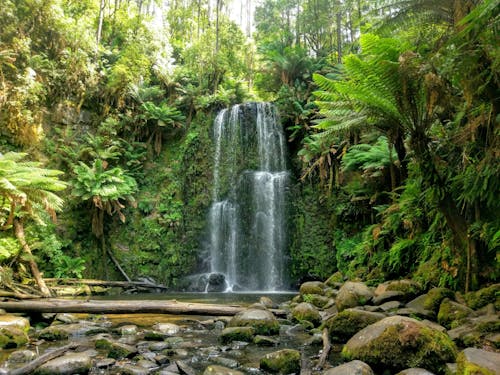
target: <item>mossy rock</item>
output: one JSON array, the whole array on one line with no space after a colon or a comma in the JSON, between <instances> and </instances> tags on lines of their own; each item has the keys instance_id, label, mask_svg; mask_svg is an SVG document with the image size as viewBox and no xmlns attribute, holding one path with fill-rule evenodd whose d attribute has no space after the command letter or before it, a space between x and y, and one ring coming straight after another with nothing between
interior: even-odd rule
<instances>
[{"instance_id":1,"label":"mossy rock","mask_svg":"<svg viewBox=\"0 0 500 375\"><path fill-rule=\"evenodd\" d=\"M227 344L233 341L239 341L252 342L255 334L255 329L252 327L230 327L223 329L219 337L219 341L223 344Z\"/></svg>"},{"instance_id":2,"label":"mossy rock","mask_svg":"<svg viewBox=\"0 0 500 375\"><path fill-rule=\"evenodd\" d=\"M489 303L493 303L496 309L500 311L500 284L495 284L488 287L479 290L474 292L467 293L464 297L466 302L469 307L475 310L483 307L489 304Z\"/></svg>"},{"instance_id":3,"label":"mossy rock","mask_svg":"<svg viewBox=\"0 0 500 375\"><path fill-rule=\"evenodd\" d=\"M259 346L277 346L279 345L279 341L267 336L266 336L259 335L255 336L253 340L254 344L258 345Z\"/></svg>"},{"instance_id":4,"label":"mossy rock","mask_svg":"<svg viewBox=\"0 0 500 375\"><path fill-rule=\"evenodd\" d=\"M324 294L325 284L319 281L309 281L311 282L306 282L301 285L299 291L301 295L315 294L322 295Z\"/></svg>"},{"instance_id":5,"label":"mossy rock","mask_svg":"<svg viewBox=\"0 0 500 375\"><path fill-rule=\"evenodd\" d=\"M323 373L325 375L374 375L373 371L368 364L358 360L354 360L332 368L328 370Z\"/></svg>"},{"instance_id":6,"label":"mossy rock","mask_svg":"<svg viewBox=\"0 0 500 375\"><path fill-rule=\"evenodd\" d=\"M27 333L30 327L30 325L29 320L23 317L15 316L13 315L3 314L1 315L0 316L0 328L16 328L21 330L26 333Z\"/></svg>"},{"instance_id":7,"label":"mossy rock","mask_svg":"<svg viewBox=\"0 0 500 375\"><path fill-rule=\"evenodd\" d=\"M330 302L334 303L331 299L326 296L315 294L307 294L302 296L304 302L308 302L317 307L321 309L326 307Z\"/></svg>"},{"instance_id":8,"label":"mossy rock","mask_svg":"<svg viewBox=\"0 0 500 375\"><path fill-rule=\"evenodd\" d=\"M109 348L108 357L110 358L119 359L126 358L130 358L134 356L137 352L137 349L133 346L121 343L116 342L112 342L110 350Z\"/></svg>"},{"instance_id":9,"label":"mossy rock","mask_svg":"<svg viewBox=\"0 0 500 375\"><path fill-rule=\"evenodd\" d=\"M436 314L439 308L442 301L446 298L454 299L454 293L452 290L445 288L433 288L427 293L424 302L423 306L424 308L433 312Z\"/></svg>"},{"instance_id":10,"label":"mossy rock","mask_svg":"<svg viewBox=\"0 0 500 375\"><path fill-rule=\"evenodd\" d=\"M235 315L229 322L228 327L251 327L255 329L255 334L266 335L271 335L278 334L280 327L279 323L275 317L270 311L259 309L247 309Z\"/></svg>"},{"instance_id":11,"label":"mossy rock","mask_svg":"<svg viewBox=\"0 0 500 375\"><path fill-rule=\"evenodd\" d=\"M244 373L230 368L217 365L209 365L205 370L202 375L244 375Z\"/></svg>"},{"instance_id":12,"label":"mossy rock","mask_svg":"<svg viewBox=\"0 0 500 375\"><path fill-rule=\"evenodd\" d=\"M297 373L297 375L300 371L300 352L296 350L290 349L285 349L275 352L269 353L263 357L260 361L260 368L265 371L272 373L286 374Z\"/></svg>"},{"instance_id":13,"label":"mossy rock","mask_svg":"<svg viewBox=\"0 0 500 375\"><path fill-rule=\"evenodd\" d=\"M57 326L50 326L42 330L38 335L38 339L43 339L47 341L56 341L65 340L69 338L69 334L67 331L56 325Z\"/></svg>"},{"instance_id":14,"label":"mossy rock","mask_svg":"<svg viewBox=\"0 0 500 375\"><path fill-rule=\"evenodd\" d=\"M373 297L374 295L373 291L367 286L363 283L359 282L350 282L348 281L341 287L338 293L335 301L339 312L347 308L350 308L367 304Z\"/></svg>"},{"instance_id":15,"label":"mossy rock","mask_svg":"<svg viewBox=\"0 0 500 375\"><path fill-rule=\"evenodd\" d=\"M441 303L437 317L438 323L449 329L455 328L464 322L466 319L474 314L473 310L466 306L450 300L451 299L445 298Z\"/></svg>"},{"instance_id":16,"label":"mossy rock","mask_svg":"<svg viewBox=\"0 0 500 375\"><path fill-rule=\"evenodd\" d=\"M97 349L110 350L112 346L112 342L107 339L103 339L97 339L94 343L95 348Z\"/></svg>"},{"instance_id":17,"label":"mossy rock","mask_svg":"<svg viewBox=\"0 0 500 375\"><path fill-rule=\"evenodd\" d=\"M497 375L500 368L500 353L491 352L475 348L467 348L459 354L457 358L457 375Z\"/></svg>"},{"instance_id":18,"label":"mossy rock","mask_svg":"<svg viewBox=\"0 0 500 375\"><path fill-rule=\"evenodd\" d=\"M299 322L306 321L312 323L313 326L316 327L320 325L322 320L318 310L311 304L306 302L302 302L293 308L291 312L293 319Z\"/></svg>"},{"instance_id":19,"label":"mossy rock","mask_svg":"<svg viewBox=\"0 0 500 375\"><path fill-rule=\"evenodd\" d=\"M330 337L333 341L340 342L344 342L350 338L359 331L367 326L383 319L386 317L384 314L375 312L369 312L364 310L354 309L347 309L343 311L327 320L324 325L328 329Z\"/></svg>"},{"instance_id":20,"label":"mossy rock","mask_svg":"<svg viewBox=\"0 0 500 375\"><path fill-rule=\"evenodd\" d=\"M389 370L395 373L408 368L417 367L425 368L437 373L443 373L447 362L454 362L457 353L455 345L448 335L412 318L397 316L392 316L368 326L357 333L347 342L342 351L342 356L348 360L358 359L367 363L375 370Z\"/></svg>"},{"instance_id":21,"label":"mossy rock","mask_svg":"<svg viewBox=\"0 0 500 375\"><path fill-rule=\"evenodd\" d=\"M25 332L21 329L14 327L4 327L0 329L0 349L9 349L18 348L28 343L28 338Z\"/></svg>"},{"instance_id":22,"label":"mossy rock","mask_svg":"<svg viewBox=\"0 0 500 375\"><path fill-rule=\"evenodd\" d=\"M410 300L414 298L421 293L422 293L423 289L421 285L417 282L412 280L405 279L401 280L390 281L387 285L386 291L396 291L401 292L405 295L405 300Z\"/></svg>"},{"instance_id":23,"label":"mossy rock","mask_svg":"<svg viewBox=\"0 0 500 375\"><path fill-rule=\"evenodd\" d=\"M325 285L334 288L338 286L344 282L344 276L339 270L332 275L325 281Z\"/></svg>"}]
</instances>

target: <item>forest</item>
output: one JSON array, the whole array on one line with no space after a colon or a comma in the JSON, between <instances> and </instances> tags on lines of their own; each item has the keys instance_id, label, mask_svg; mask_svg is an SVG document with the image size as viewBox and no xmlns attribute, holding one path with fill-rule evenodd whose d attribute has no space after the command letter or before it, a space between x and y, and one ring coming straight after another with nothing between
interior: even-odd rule
<instances>
[{"instance_id":1,"label":"forest","mask_svg":"<svg viewBox=\"0 0 500 375\"><path fill-rule=\"evenodd\" d=\"M183 288L184 276L202 271L203 240L214 172L212 125L218 112L237 103L267 101L276 106L286 137L288 159L292 173L288 227L288 262L292 291L303 281L322 280L337 272L348 280L365 280L369 285L400 278L411 278L427 288L437 286L468 292L498 281L500 270L500 149L499 138L500 4L498 0L207 0L3 0L0 11L0 281L2 293L51 295L46 280L85 278L116 280L150 278L173 290Z\"/></svg>"}]
</instances>

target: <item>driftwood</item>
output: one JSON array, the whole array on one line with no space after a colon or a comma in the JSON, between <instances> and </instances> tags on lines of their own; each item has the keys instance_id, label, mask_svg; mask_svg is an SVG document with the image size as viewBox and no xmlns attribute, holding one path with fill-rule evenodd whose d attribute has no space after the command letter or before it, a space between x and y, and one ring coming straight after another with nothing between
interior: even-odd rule
<instances>
[{"instance_id":1,"label":"driftwood","mask_svg":"<svg viewBox=\"0 0 500 375\"><path fill-rule=\"evenodd\" d=\"M0 374L16 375L20 375L29 374L42 365L47 362L62 355L69 350L76 348L79 344L74 342L46 353L40 356L26 365L20 368L12 370L8 372L2 373L0 369Z\"/></svg>"},{"instance_id":2,"label":"driftwood","mask_svg":"<svg viewBox=\"0 0 500 375\"><path fill-rule=\"evenodd\" d=\"M43 300L17 301L9 302L0 302L0 308L10 312L39 313L59 313L63 312L72 313L122 314L125 313L145 313L211 315L234 315L246 309L247 308L237 305L227 305L196 303L179 302L174 300L118 300L114 301L96 300L75 300L53 299L45 299ZM284 316L286 313L282 310L271 310L275 315Z\"/></svg>"},{"instance_id":3,"label":"driftwood","mask_svg":"<svg viewBox=\"0 0 500 375\"><path fill-rule=\"evenodd\" d=\"M329 354L331 349L331 345L329 337L329 333L327 328L324 328L322 332L323 346L322 353L318 362L317 368L322 370L324 366Z\"/></svg>"},{"instance_id":4,"label":"driftwood","mask_svg":"<svg viewBox=\"0 0 500 375\"><path fill-rule=\"evenodd\" d=\"M116 287L129 288L145 288L167 290L169 289L163 285L159 285L152 283L137 281L112 281L89 279L63 279L47 278L43 280L45 280L47 284L51 284L60 283L63 285L68 284L76 284L92 286Z\"/></svg>"}]
</instances>

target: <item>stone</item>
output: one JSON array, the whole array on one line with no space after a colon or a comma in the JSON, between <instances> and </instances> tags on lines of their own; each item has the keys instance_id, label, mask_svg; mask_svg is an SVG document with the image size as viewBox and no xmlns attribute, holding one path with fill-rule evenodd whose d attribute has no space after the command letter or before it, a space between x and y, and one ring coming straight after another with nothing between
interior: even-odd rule
<instances>
[{"instance_id":1,"label":"stone","mask_svg":"<svg viewBox=\"0 0 500 375\"><path fill-rule=\"evenodd\" d=\"M244 373L233 369L217 365L211 365L207 367L203 373L203 375L244 375Z\"/></svg>"},{"instance_id":2,"label":"stone","mask_svg":"<svg viewBox=\"0 0 500 375\"><path fill-rule=\"evenodd\" d=\"M308 302L317 307L322 309L325 308L330 305L334 305L334 300L331 298L324 296L316 294L313 294L309 295L304 295L307 296L307 302Z\"/></svg>"},{"instance_id":3,"label":"stone","mask_svg":"<svg viewBox=\"0 0 500 375\"><path fill-rule=\"evenodd\" d=\"M170 343L161 341L162 342L156 342L152 343L149 347L150 350L157 352L159 352L166 349L171 348L172 345Z\"/></svg>"},{"instance_id":4,"label":"stone","mask_svg":"<svg viewBox=\"0 0 500 375\"><path fill-rule=\"evenodd\" d=\"M19 350L10 354L8 359L9 363L25 363L29 362L33 360L37 357L36 353L30 350Z\"/></svg>"},{"instance_id":5,"label":"stone","mask_svg":"<svg viewBox=\"0 0 500 375\"><path fill-rule=\"evenodd\" d=\"M0 328L16 328L21 330L25 332L27 332L30 327L29 320L23 317L21 317L10 315L0 315Z\"/></svg>"},{"instance_id":6,"label":"stone","mask_svg":"<svg viewBox=\"0 0 500 375\"><path fill-rule=\"evenodd\" d=\"M18 348L24 345L28 342L28 337L25 331L21 329L16 326L7 326L5 327L0 327L0 349L7 349Z\"/></svg>"},{"instance_id":7,"label":"stone","mask_svg":"<svg viewBox=\"0 0 500 375\"><path fill-rule=\"evenodd\" d=\"M95 367L100 368L108 368L112 366L116 363L116 360L112 358L103 358L105 359L101 359L94 363Z\"/></svg>"},{"instance_id":8,"label":"stone","mask_svg":"<svg viewBox=\"0 0 500 375\"><path fill-rule=\"evenodd\" d=\"M469 307L475 310L483 307L489 304L489 303L493 303L496 309L500 311L500 284L494 284L490 286L479 290L474 292L467 293L464 297L466 302Z\"/></svg>"},{"instance_id":9,"label":"stone","mask_svg":"<svg viewBox=\"0 0 500 375\"><path fill-rule=\"evenodd\" d=\"M411 314L421 318L430 318L434 317L434 312L425 307L425 302L427 298L426 294L419 296L412 300L406 304L406 308L410 309L409 311L408 309L408 314Z\"/></svg>"},{"instance_id":10,"label":"stone","mask_svg":"<svg viewBox=\"0 0 500 375\"><path fill-rule=\"evenodd\" d=\"M398 291L386 291L378 295L377 295L373 298L372 303L375 305L380 305L388 301L401 300L404 295L402 292Z\"/></svg>"},{"instance_id":11,"label":"stone","mask_svg":"<svg viewBox=\"0 0 500 375\"><path fill-rule=\"evenodd\" d=\"M134 346L118 342L112 342L108 353L108 357L116 359L126 358L130 358L134 356L137 352L137 350Z\"/></svg>"},{"instance_id":12,"label":"stone","mask_svg":"<svg viewBox=\"0 0 500 375\"><path fill-rule=\"evenodd\" d=\"M275 317L270 311L258 309L247 309L235 315L229 322L228 327L250 327L254 328L256 334L267 335L273 335L279 333L279 323Z\"/></svg>"},{"instance_id":13,"label":"stone","mask_svg":"<svg viewBox=\"0 0 500 375\"><path fill-rule=\"evenodd\" d=\"M467 348L458 355L457 362L457 375L467 375L471 374L478 375L496 375L500 373L500 353L492 352L474 348Z\"/></svg>"},{"instance_id":14,"label":"stone","mask_svg":"<svg viewBox=\"0 0 500 375\"><path fill-rule=\"evenodd\" d=\"M397 280L387 282L386 290L387 292L392 291L397 291L403 294L401 301L406 302L414 298L420 294L423 290L421 285L417 282L412 280L407 279Z\"/></svg>"},{"instance_id":15,"label":"stone","mask_svg":"<svg viewBox=\"0 0 500 375\"><path fill-rule=\"evenodd\" d=\"M228 327L223 330L220 335L219 339L223 345L234 341L241 341L252 342L255 334L255 329L252 327Z\"/></svg>"},{"instance_id":16,"label":"stone","mask_svg":"<svg viewBox=\"0 0 500 375\"><path fill-rule=\"evenodd\" d=\"M453 301L452 301L446 297L441 303L437 317L438 322L442 325L448 329L455 328L461 324L469 317L474 316L474 311L470 308L466 306Z\"/></svg>"},{"instance_id":17,"label":"stone","mask_svg":"<svg viewBox=\"0 0 500 375\"><path fill-rule=\"evenodd\" d=\"M212 361L219 365L223 366L227 368L237 368L239 365L238 361L235 360L230 358L220 357L215 357L211 359L213 360Z\"/></svg>"},{"instance_id":18,"label":"stone","mask_svg":"<svg viewBox=\"0 0 500 375\"><path fill-rule=\"evenodd\" d=\"M357 360L354 360L335 367L328 370L323 373L325 375L374 375L373 371L369 365L361 361Z\"/></svg>"},{"instance_id":19,"label":"stone","mask_svg":"<svg viewBox=\"0 0 500 375\"><path fill-rule=\"evenodd\" d=\"M267 354L260 360L260 366L261 370L267 371L271 373L288 374L295 373L300 373L300 352L296 350L290 349L285 349Z\"/></svg>"},{"instance_id":20,"label":"stone","mask_svg":"<svg viewBox=\"0 0 500 375\"><path fill-rule=\"evenodd\" d=\"M170 336L174 336L180 332L181 331L181 327L176 324L170 323L158 323L153 326L153 329L166 335Z\"/></svg>"},{"instance_id":21,"label":"stone","mask_svg":"<svg viewBox=\"0 0 500 375\"><path fill-rule=\"evenodd\" d=\"M135 325L126 325L119 327L118 330L122 336L129 335L133 335L137 334L137 328L139 328Z\"/></svg>"},{"instance_id":22,"label":"stone","mask_svg":"<svg viewBox=\"0 0 500 375\"><path fill-rule=\"evenodd\" d=\"M211 273L208 277L208 279L206 289L207 292L223 292L225 291L227 287L225 277L225 275L220 273Z\"/></svg>"},{"instance_id":23,"label":"stone","mask_svg":"<svg viewBox=\"0 0 500 375\"><path fill-rule=\"evenodd\" d=\"M311 304L306 302L302 302L297 305L293 308L291 312L292 316L295 320L299 322L306 321L310 322L316 327L320 325L322 320L321 316L319 312L316 307Z\"/></svg>"},{"instance_id":24,"label":"stone","mask_svg":"<svg viewBox=\"0 0 500 375\"><path fill-rule=\"evenodd\" d=\"M387 312L396 310L401 306L401 302L397 301L388 301L378 306L382 311Z\"/></svg>"},{"instance_id":25,"label":"stone","mask_svg":"<svg viewBox=\"0 0 500 375\"><path fill-rule=\"evenodd\" d=\"M57 313L54 319L61 322L69 324L78 322L78 320L74 315L67 313Z\"/></svg>"},{"instance_id":26,"label":"stone","mask_svg":"<svg viewBox=\"0 0 500 375\"><path fill-rule=\"evenodd\" d=\"M395 375L434 375L434 373L430 372L425 369L419 368L410 368L399 372Z\"/></svg>"},{"instance_id":27,"label":"stone","mask_svg":"<svg viewBox=\"0 0 500 375\"><path fill-rule=\"evenodd\" d=\"M279 341L267 336L260 335L256 335L253 340L254 344L258 345L259 346L277 346L279 345Z\"/></svg>"},{"instance_id":28,"label":"stone","mask_svg":"<svg viewBox=\"0 0 500 375\"><path fill-rule=\"evenodd\" d=\"M129 364L122 364L120 365L116 366L112 369L114 370L115 369L119 371L118 373L121 375L146 375L150 374L151 370L140 366Z\"/></svg>"},{"instance_id":29,"label":"stone","mask_svg":"<svg viewBox=\"0 0 500 375\"><path fill-rule=\"evenodd\" d=\"M447 362L454 362L457 353L455 345L446 334L438 331L421 322L411 318L400 316L392 316L383 319L363 329L354 335L343 347L342 356L348 360L357 359L364 361L375 370L386 369L395 372L411 367L422 367L437 372L443 372Z\"/></svg>"},{"instance_id":30,"label":"stone","mask_svg":"<svg viewBox=\"0 0 500 375\"><path fill-rule=\"evenodd\" d=\"M335 288L339 286L344 282L344 278L343 274L339 271L337 271L328 278L325 282L326 285L330 287Z\"/></svg>"},{"instance_id":31,"label":"stone","mask_svg":"<svg viewBox=\"0 0 500 375\"><path fill-rule=\"evenodd\" d=\"M150 369L157 368L158 366L156 362L154 362L144 359L137 361L137 366L144 367L142 368Z\"/></svg>"},{"instance_id":32,"label":"stone","mask_svg":"<svg viewBox=\"0 0 500 375\"><path fill-rule=\"evenodd\" d=\"M260 296L259 303L261 304L267 308L274 308L275 306L275 305L271 299L272 298L270 298L266 296L262 296L261 298Z\"/></svg>"},{"instance_id":33,"label":"stone","mask_svg":"<svg viewBox=\"0 0 500 375\"><path fill-rule=\"evenodd\" d=\"M332 341L339 342L344 342L353 336L353 335L369 325L381 320L387 317L381 313L371 312L353 308L349 308L330 318L325 323L325 327L327 327Z\"/></svg>"},{"instance_id":34,"label":"stone","mask_svg":"<svg viewBox=\"0 0 500 375\"><path fill-rule=\"evenodd\" d=\"M432 288L426 295L423 306L426 310L430 310L435 314L437 314L439 308L442 301L446 298L454 299L454 293L452 290L445 288Z\"/></svg>"},{"instance_id":35,"label":"stone","mask_svg":"<svg viewBox=\"0 0 500 375\"><path fill-rule=\"evenodd\" d=\"M90 354L86 352L80 352L78 353L69 353L51 360L39 367L34 373L37 375L62 375L85 374L89 371L92 365L92 359Z\"/></svg>"},{"instance_id":36,"label":"stone","mask_svg":"<svg viewBox=\"0 0 500 375\"><path fill-rule=\"evenodd\" d=\"M310 281L304 283L300 285L299 293L302 295L312 294L316 294L323 295L324 293L325 285L323 282L317 281Z\"/></svg>"},{"instance_id":37,"label":"stone","mask_svg":"<svg viewBox=\"0 0 500 375\"><path fill-rule=\"evenodd\" d=\"M339 312L347 308L365 305L368 302L373 298L374 294L370 288L363 283L359 282L346 282L340 289L337 295L336 300L336 305Z\"/></svg>"}]
</instances>

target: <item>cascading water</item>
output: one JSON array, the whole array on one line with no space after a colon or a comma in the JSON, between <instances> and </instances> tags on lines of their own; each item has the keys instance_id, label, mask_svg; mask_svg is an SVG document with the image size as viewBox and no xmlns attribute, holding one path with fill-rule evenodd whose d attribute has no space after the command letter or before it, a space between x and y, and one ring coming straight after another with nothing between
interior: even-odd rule
<instances>
[{"instance_id":1,"label":"cascading water","mask_svg":"<svg viewBox=\"0 0 500 375\"><path fill-rule=\"evenodd\" d=\"M250 290L273 291L286 289L286 255L285 251L287 243L286 226L286 196L288 187L289 173L286 168L286 141L275 109L270 103L246 103L220 111L214 122L214 140L215 146L212 203L209 214L209 237L210 273L224 274L228 290Z\"/></svg>"}]
</instances>

